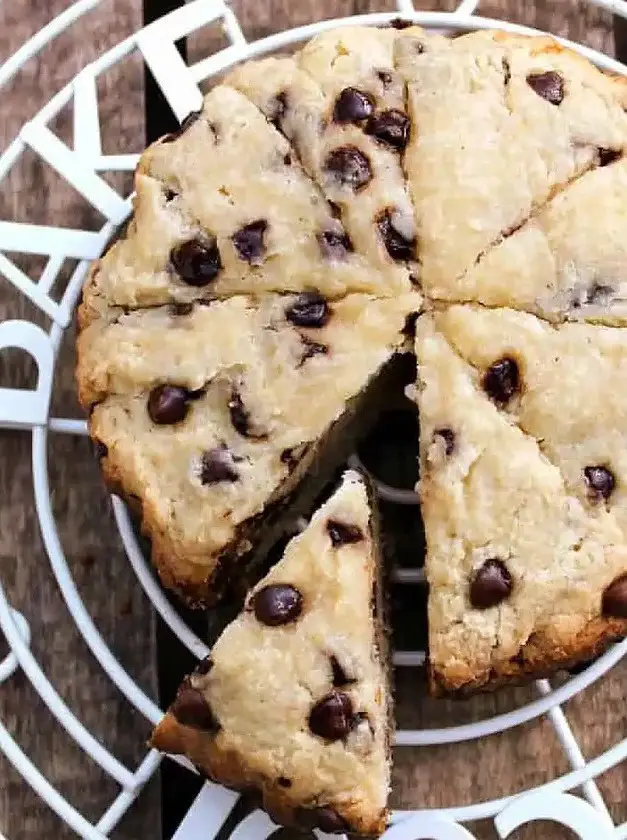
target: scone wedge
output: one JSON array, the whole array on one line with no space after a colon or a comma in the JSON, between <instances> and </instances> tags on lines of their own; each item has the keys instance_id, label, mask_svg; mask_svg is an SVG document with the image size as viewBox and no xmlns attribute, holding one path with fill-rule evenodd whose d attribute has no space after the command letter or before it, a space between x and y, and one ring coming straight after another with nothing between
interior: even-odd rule
<instances>
[{"instance_id":1,"label":"scone wedge","mask_svg":"<svg viewBox=\"0 0 627 840\"><path fill-rule=\"evenodd\" d=\"M116 314L114 321L97 320L81 332L78 344L78 376L80 399L90 412L89 429L98 446L103 471L113 490L133 503L152 542L152 558L164 582L195 604L212 603L234 584L237 588L252 558L248 556L253 546L259 554L279 536L286 519L307 511L333 472L349 456L358 435L366 431L379 411L383 394L402 388L407 372L403 357L407 313L421 301L417 294L377 300L367 295L353 295L331 302L318 293L296 295L238 296L224 300Z\"/></svg>"},{"instance_id":2,"label":"scone wedge","mask_svg":"<svg viewBox=\"0 0 627 840\"><path fill-rule=\"evenodd\" d=\"M390 767L388 736L391 699L387 681L375 518L362 477L351 470L345 474L339 489L313 516L305 531L290 541L281 560L249 594L244 610L221 634L210 655L182 685L172 706L153 734L153 745L164 752L186 755L208 777L236 789L260 791L266 811L281 824L378 836L386 827Z\"/></svg>"},{"instance_id":3,"label":"scone wedge","mask_svg":"<svg viewBox=\"0 0 627 840\"><path fill-rule=\"evenodd\" d=\"M462 693L529 676L537 676L589 659L627 631L627 469L623 393L616 385L627 375L627 334L615 328L582 324L549 325L533 316L512 311L458 306L418 318L416 346L419 382L416 392L421 424L421 478L419 487L427 542L426 570L429 583L429 648L433 689Z\"/></svg>"}]
</instances>

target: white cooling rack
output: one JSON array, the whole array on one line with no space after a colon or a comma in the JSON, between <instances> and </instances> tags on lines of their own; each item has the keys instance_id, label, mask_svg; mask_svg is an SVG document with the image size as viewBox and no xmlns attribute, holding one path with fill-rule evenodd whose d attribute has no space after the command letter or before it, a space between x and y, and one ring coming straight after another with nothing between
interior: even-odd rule
<instances>
[{"instance_id":1,"label":"white cooling rack","mask_svg":"<svg viewBox=\"0 0 627 840\"><path fill-rule=\"evenodd\" d=\"M130 54L141 54L179 120L201 105L198 84L236 62L304 41L323 29L354 23L380 25L396 15L376 14L312 24L249 44L226 0L195 0L127 38L86 67L27 123L0 158L0 183L26 149L36 153L108 220L97 233L45 225L0 221L0 273L53 322L48 332L28 321L16 320L0 323L0 349L17 346L31 355L38 366L38 384L32 392L0 388L0 428L20 429L31 435L34 501L51 567L66 604L85 642L123 697L154 725L163 711L135 683L109 650L81 599L66 560L51 506L48 481L47 448L49 434L86 435L85 422L50 416L49 407L57 356L64 330L68 326L90 261L98 257L116 228L130 213L130 196L120 196L98 173L133 170L139 155L106 155L102 153L96 82L97 76ZM550 719L572 770L538 788L496 800L434 811L396 811L385 840L472 840L473 835L461 824L492 817L498 836L506 839L519 825L544 818L570 827L582 840L627 838L627 824L614 825L594 779L627 759L627 740L586 762L561 705L610 670L627 652L627 641L615 646L581 674L555 689L547 679L536 682L538 698L516 710L468 725L426 730L397 730L396 747L453 743L488 736L544 715ZM0 750L44 801L84 840L105 840L158 768L161 756L150 750L137 768L130 769L117 760L81 723L56 692L31 653L29 619L11 608L0 579L0 626L11 652L0 664L0 685L21 668L52 714L87 755L118 784L120 792L96 824L89 821L60 795L17 745L0 720ZM113 496L115 518L126 553L142 587L172 632L199 659L208 653L207 647L189 628L164 597L140 549L125 506ZM233 808L238 795L208 782L179 829L175 840L213 840ZM416 13L410 0L397 0L398 13L428 28L455 31L497 27L514 32L534 32L528 28L474 16L480 0L462 0L455 13ZM0 67L0 88L52 40L102 1L80 0L51 22ZM222 25L229 46L187 67L173 43L212 22ZM262 840L278 828L262 811L254 811L231 833L232 840ZM69 148L47 126L68 103L74 110L74 149ZM2 250L47 257L45 269L37 282L25 274ZM79 262L60 301L53 300L50 293L66 257ZM627 75L627 67L582 45L564 42L607 70ZM425 662L422 651L395 651L395 665L415 668ZM396 503L415 503L414 494L379 485L380 496ZM588 0L593 3L627 19L627 0ZM397 570L396 582L420 586L423 577L417 571Z\"/></svg>"}]
</instances>

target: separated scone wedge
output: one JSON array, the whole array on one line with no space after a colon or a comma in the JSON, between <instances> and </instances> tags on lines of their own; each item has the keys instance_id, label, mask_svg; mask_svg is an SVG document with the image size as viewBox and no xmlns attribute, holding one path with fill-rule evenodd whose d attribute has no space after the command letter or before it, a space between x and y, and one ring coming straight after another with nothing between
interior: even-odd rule
<instances>
[{"instance_id":1,"label":"separated scone wedge","mask_svg":"<svg viewBox=\"0 0 627 840\"><path fill-rule=\"evenodd\" d=\"M379 582L380 571L375 518L362 476L349 470L334 495L315 513L306 529L288 544L281 560L249 594L244 610L222 633L210 655L182 685L172 706L153 734L153 745L166 752L185 755L212 779L240 790L257 790L262 794L264 807L281 824L378 836L385 829L390 772L389 737L391 698L387 682L385 640Z\"/></svg>"}]
</instances>

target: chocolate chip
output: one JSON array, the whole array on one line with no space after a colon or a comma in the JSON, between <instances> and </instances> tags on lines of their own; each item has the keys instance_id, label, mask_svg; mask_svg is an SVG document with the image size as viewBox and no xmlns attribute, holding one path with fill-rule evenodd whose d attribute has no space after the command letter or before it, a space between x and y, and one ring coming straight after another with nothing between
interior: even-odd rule
<instances>
[{"instance_id":1,"label":"chocolate chip","mask_svg":"<svg viewBox=\"0 0 627 840\"><path fill-rule=\"evenodd\" d=\"M396 109L390 109L373 116L369 119L365 129L366 133L373 136L378 140L383 143L390 146L398 151L403 151L407 145L409 139L410 127L410 123L409 119L405 113Z\"/></svg>"},{"instance_id":2,"label":"chocolate chip","mask_svg":"<svg viewBox=\"0 0 627 840\"><path fill-rule=\"evenodd\" d=\"M310 713L309 720L309 727L312 733L329 741L333 741L345 738L351 730L353 722L353 708L351 699L346 693L334 690L315 704Z\"/></svg>"},{"instance_id":3,"label":"chocolate chip","mask_svg":"<svg viewBox=\"0 0 627 840\"><path fill-rule=\"evenodd\" d=\"M160 425L169 425L179 423L186 417L189 407L188 403L194 396L185 388L178 386L163 384L152 389L149 395L147 405L148 414L154 423Z\"/></svg>"},{"instance_id":4,"label":"chocolate chip","mask_svg":"<svg viewBox=\"0 0 627 840\"><path fill-rule=\"evenodd\" d=\"M602 603L602 611L604 616L627 619L627 574L623 574L615 579L606 589L603 594Z\"/></svg>"},{"instance_id":5,"label":"chocolate chip","mask_svg":"<svg viewBox=\"0 0 627 840\"><path fill-rule=\"evenodd\" d=\"M360 122L366 119L374 112L374 103L372 97L367 93L359 90L353 87L347 87L341 91L335 103L333 118L335 122L342 123Z\"/></svg>"},{"instance_id":6,"label":"chocolate chip","mask_svg":"<svg viewBox=\"0 0 627 840\"><path fill-rule=\"evenodd\" d=\"M192 239L177 246L171 250L170 255L171 264L184 282L195 287L203 287L214 281L222 267L221 257L216 240L202 242L198 239Z\"/></svg>"},{"instance_id":7,"label":"chocolate chip","mask_svg":"<svg viewBox=\"0 0 627 840\"><path fill-rule=\"evenodd\" d=\"M232 424L238 433L245 437L255 439L265 439L268 435L263 432L256 432L251 429L250 413L246 409L243 403L241 396L237 390L233 388L228 403L228 408Z\"/></svg>"},{"instance_id":8,"label":"chocolate chip","mask_svg":"<svg viewBox=\"0 0 627 840\"><path fill-rule=\"evenodd\" d=\"M192 313L194 307L192 302L172 302L169 306L169 314L174 317L186 316Z\"/></svg>"},{"instance_id":9,"label":"chocolate chip","mask_svg":"<svg viewBox=\"0 0 627 840\"><path fill-rule=\"evenodd\" d=\"M612 472L604 466L597 465L584 467L584 476L590 498L594 501L607 500L611 495L615 488L615 478Z\"/></svg>"},{"instance_id":10,"label":"chocolate chip","mask_svg":"<svg viewBox=\"0 0 627 840\"><path fill-rule=\"evenodd\" d=\"M503 408L509 401L520 389L520 375L518 365L515 360L510 357L504 357L491 365L485 373L482 382L482 386L484 390L493 401Z\"/></svg>"},{"instance_id":11,"label":"chocolate chip","mask_svg":"<svg viewBox=\"0 0 627 840\"><path fill-rule=\"evenodd\" d=\"M511 69L510 64L507 58L503 57L502 62L503 73L504 81L504 86L507 87L511 79Z\"/></svg>"},{"instance_id":12,"label":"chocolate chip","mask_svg":"<svg viewBox=\"0 0 627 840\"><path fill-rule=\"evenodd\" d=\"M350 544L358 542L364 539L363 533L359 527L355 525L344 523L338 520L330 519L327 523L327 531L330 537L331 541L333 547L338 547L345 544Z\"/></svg>"},{"instance_id":13,"label":"chocolate chip","mask_svg":"<svg viewBox=\"0 0 627 840\"><path fill-rule=\"evenodd\" d=\"M108 447L104 443L97 439L93 440L93 444L96 456L100 460L108 455Z\"/></svg>"},{"instance_id":14,"label":"chocolate chip","mask_svg":"<svg viewBox=\"0 0 627 840\"><path fill-rule=\"evenodd\" d=\"M283 158L283 164L287 166L291 166L292 162L292 158L290 153L286 153Z\"/></svg>"},{"instance_id":15,"label":"chocolate chip","mask_svg":"<svg viewBox=\"0 0 627 840\"><path fill-rule=\"evenodd\" d=\"M399 261L408 260L414 258L414 251L416 242L415 238L408 239L394 227L393 214L393 210L387 209L377 217L376 222L379 232L389 256L393 259Z\"/></svg>"},{"instance_id":16,"label":"chocolate chip","mask_svg":"<svg viewBox=\"0 0 627 840\"><path fill-rule=\"evenodd\" d=\"M295 326L306 327L323 327L329 319L331 312L326 300L319 292L303 292L294 299L285 311L285 316L287 320Z\"/></svg>"},{"instance_id":17,"label":"chocolate chip","mask_svg":"<svg viewBox=\"0 0 627 840\"><path fill-rule=\"evenodd\" d=\"M262 256L265 252L265 247L264 237L268 224L266 220L260 219L248 224L243 227L232 236L232 240L239 257L250 264L260 264Z\"/></svg>"},{"instance_id":18,"label":"chocolate chip","mask_svg":"<svg viewBox=\"0 0 627 840\"><path fill-rule=\"evenodd\" d=\"M389 26L392 28L399 30L403 30L412 26L413 25L412 21L404 19L399 18L395 18L390 21Z\"/></svg>"},{"instance_id":19,"label":"chocolate chip","mask_svg":"<svg viewBox=\"0 0 627 840\"><path fill-rule=\"evenodd\" d=\"M202 693L192 687L187 679L178 691L175 701L169 709L172 714L181 725L211 733L215 733L220 729L220 725Z\"/></svg>"},{"instance_id":20,"label":"chocolate chip","mask_svg":"<svg viewBox=\"0 0 627 840\"><path fill-rule=\"evenodd\" d=\"M564 97L564 81L562 76L553 70L548 72L536 73L528 75L526 80L530 87L541 97L550 103L557 106L561 103Z\"/></svg>"},{"instance_id":21,"label":"chocolate chip","mask_svg":"<svg viewBox=\"0 0 627 840\"><path fill-rule=\"evenodd\" d=\"M606 166L612 163L621 158L622 154L621 150L616 150L604 148L599 148L598 151L599 162L599 166L602 167Z\"/></svg>"},{"instance_id":22,"label":"chocolate chip","mask_svg":"<svg viewBox=\"0 0 627 840\"><path fill-rule=\"evenodd\" d=\"M345 232L327 231L322 231L317 238L322 252L325 258L332 261L341 261L345 259L348 252L352 252L354 249L351 241L349 237Z\"/></svg>"},{"instance_id":23,"label":"chocolate chip","mask_svg":"<svg viewBox=\"0 0 627 840\"><path fill-rule=\"evenodd\" d=\"M483 565L476 571L470 585L469 595L471 604L474 608L483 610L496 606L510 595L513 587L512 578L505 564L497 558L492 558L485 561Z\"/></svg>"},{"instance_id":24,"label":"chocolate chip","mask_svg":"<svg viewBox=\"0 0 627 840\"><path fill-rule=\"evenodd\" d=\"M338 220L342 219L342 212L340 206L336 203L328 199L328 203L332 217Z\"/></svg>"},{"instance_id":25,"label":"chocolate chip","mask_svg":"<svg viewBox=\"0 0 627 840\"><path fill-rule=\"evenodd\" d=\"M307 336L301 334L300 337L302 348L301 357L297 366L300 367L309 359L315 356L322 355L327 355L329 352L329 346L315 341L314 341Z\"/></svg>"},{"instance_id":26,"label":"chocolate chip","mask_svg":"<svg viewBox=\"0 0 627 840\"><path fill-rule=\"evenodd\" d=\"M386 70L377 70L376 73L384 88L386 89L392 84L394 77L392 73Z\"/></svg>"},{"instance_id":27,"label":"chocolate chip","mask_svg":"<svg viewBox=\"0 0 627 840\"><path fill-rule=\"evenodd\" d=\"M277 780L277 782L281 787L286 788L291 788L292 785L292 781L288 778L283 776L279 776Z\"/></svg>"},{"instance_id":28,"label":"chocolate chip","mask_svg":"<svg viewBox=\"0 0 627 840\"><path fill-rule=\"evenodd\" d=\"M452 455L455 450L455 434L452 429L446 427L435 429L433 436L436 443L438 439L443 441L445 455L448 457Z\"/></svg>"},{"instance_id":29,"label":"chocolate chip","mask_svg":"<svg viewBox=\"0 0 627 840\"><path fill-rule=\"evenodd\" d=\"M273 627L293 622L300 616L303 608L303 599L299 590L288 584L271 584L265 586L254 594L252 601L255 616L260 623Z\"/></svg>"},{"instance_id":30,"label":"chocolate chip","mask_svg":"<svg viewBox=\"0 0 627 840\"><path fill-rule=\"evenodd\" d=\"M326 833L344 833L348 831L350 827L346 821L331 807L320 806L313 808L299 808L297 812L297 820L299 825L310 830L319 829Z\"/></svg>"},{"instance_id":31,"label":"chocolate chip","mask_svg":"<svg viewBox=\"0 0 627 840\"><path fill-rule=\"evenodd\" d=\"M196 669L195 673L201 676L205 676L210 672L213 667L213 661L211 656L207 656L200 662Z\"/></svg>"},{"instance_id":32,"label":"chocolate chip","mask_svg":"<svg viewBox=\"0 0 627 840\"><path fill-rule=\"evenodd\" d=\"M178 197L179 193L178 193L173 190L169 188L165 188L164 193L164 195L166 203L168 203Z\"/></svg>"},{"instance_id":33,"label":"chocolate chip","mask_svg":"<svg viewBox=\"0 0 627 840\"><path fill-rule=\"evenodd\" d=\"M270 104L268 112L268 119L280 130L287 108L287 91L280 91L275 97Z\"/></svg>"},{"instance_id":34,"label":"chocolate chip","mask_svg":"<svg viewBox=\"0 0 627 840\"><path fill-rule=\"evenodd\" d=\"M238 480L240 476L235 466L236 463L242 461L242 458L234 455L224 443L222 445L205 452L201 457L200 470L200 480L202 485L210 485L223 482L234 482Z\"/></svg>"},{"instance_id":35,"label":"chocolate chip","mask_svg":"<svg viewBox=\"0 0 627 840\"><path fill-rule=\"evenodd\" d=\"M172 142L177 139L191 127L200 117L202 113L202 109L190 112L184 119L177 130L168 134L161 138L161 143L167 143Z\"/></svg>"},{"instance_id":36,"label":"chocolate chip","mask_svg":"<svg viewBox=\"0 0 627 840\"><path fill-rule=\"evenodd\" d=\"M333 654L329 658L332 674L332 683L333 687L338 688L357 682L356 678L349 676L338 660Z\"/></svg>"},{"instance_id":37,"label":"chocolate chip","mask_svg":"<svg viewBox=\"0 0 627 840\"><path fill-rule=\"evenodd\" d=\"M349 187L355 191L360 190L368 184L373 176L370 163L365 154L354 145L345 145L330 152L325 161L324 168L343 186Z\"/></svg>"}]
</instances>

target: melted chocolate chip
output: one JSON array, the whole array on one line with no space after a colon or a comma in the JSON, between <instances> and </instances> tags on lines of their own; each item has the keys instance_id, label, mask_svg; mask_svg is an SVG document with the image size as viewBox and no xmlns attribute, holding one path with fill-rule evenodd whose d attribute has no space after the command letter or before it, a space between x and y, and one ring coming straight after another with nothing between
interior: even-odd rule
<instances>
[{"instance_id":1,"label":"melted chocolate chip","mask_svg":"<svg viewBox=\"0 0 627 840\"><path fill-rule=\"evenodd\" d=\"M192 313L194 307L193 303L181 302L172 302L169 306L169 314L174 317L179 317L186 316Z\"/></svg>"},{"instance_id":2,"label":"melted chocolate chip","mask_svg":"<svg viewBox=\"0 0 627 840\"><path fill-rule=\"evenodd\" d=\"M385 89L389 88L393 81L394 77L392 72L385 70L376 71L377 76Z\"/></svg>"},{"instance_id":3,"label":"melted chocolate chip","mask_svg":"<svg viewBox=\"0 0 627 840\"><path fill-rule=\"evenodd\" d=\"M345 145L330 152L325 161L324 168L343 186L349 187L355 191L362 189L369 183L373 175L370 163L365 154L354 145Z\"/></svg>"},{"instance_id":4,"label":"melted chocolate chip","mask_svg":"<svg viewBox=\"0 0 627 840\"><path fill-rule=\"evenodd\" d=\"M328 203L332 217L338 220L340 220L342 216L342 212L340 206L336 203L328 199Z\"/></svg>"},{"instance_id":5,"label":"melted chocolate chip","mask_svg":"<svg viewBox=\"0 0 627 840\"><path fill-rule=\"evenodd\" d=\"M333 654L329 658L332 674L332 684L334 688L340 688L347 685L353 684L357 682L356 678L349 676L338 660Z\"/></svg>"},{"instance_id":6,"label":"melted chocolate chip","mask_svg":"<svg viewBox=\"0 0 627 840\"><path fill-rule=\"evenodd\" d=\"M327 532L331 540L332 546L336 548L342 545L355 543L364 539L363 533L359 527L355 525L342 522L338 520L330 519L327 523Z\"/></svg>"},{"instance_id":7,"label":"melted chocolate chip","mask_svg":"<svg viewBox=\"0 0 627 840\"><path fill-rule=\"evenodd\" d=\"M264 238L268 225L267 220L261 219L253 222L243 227L232 236L232 240L239 257L250 264L259 264L266 248Z\"/></svg>"},{"instance_id":8,"label":"melted chocolate chip","mask_svg":"<svg viewBox=\"0 0 627 840\"><path fill-rule=\"evenodd\" d=\"M210 485L223 482L234 482L238 480L240 476L235 466L236 463L242 461L242 458L233 454L224 443L222 445L205 452L201 457L200 470L200 480L203 485Z\"/></svg>"},{"instance_id":9,"label":"melted chocolate chip","mask_svg":"<svg viewBox=\"0 0 627 840\"><path fill-rule=\"evenodd\" d=\"M517 362L510 357L504 357L491 365L485 373L482 382L482 387L491 399L503 408L520 389L520 374Z\"/></svg>"},{"instance_id":10,"label":"melted chocolate chip","mask_svg":"<svg viewBox=\"0 0 627 840\"><path fill-rule=\"evenodd\" d=\"M604 616L627 619L627 574L623 574L615 579L606 589L603 594L602 603L602 611Z\"/></svg>"},{"instance_id":11,"label":"melted chocolate chip","mask_svg":"<svg viewBox=\"0 0 627 840\"><path fill-rule=\"evenodd\" d=\"M505 57L502 59L502 63L504 82L504 86L507 87L511 79L511 69L509 61Z\"/></svg>"},{"instance_id":12,"label":"melted chocolate chip","mask_svg":"<svg viewBox=\"0 0 627 840\"><path fill-rule=\"evenodd\" d=\"M292 785L292 781L288 778L283 776L279 776L277 780L277 782L281 787L286 788L291 788Z\"/></svg>"},{"instance_id":13,"label":"melted chocolate chip","mask_svg":"<svg viewBox=\"0 0 627 840\"><path fill-rule=\"evenodd\" d=\"M285 311L285 316L287 320L295 326L306 327L323 327L329 319L331 312L326 300L319 292L304 292L294 299Z\"/></svg>"},{"instance_id":14,"label":"melted chocolate chip","mask_svg":"<svg viewBox=\"0 0 627 840\"><path fill-rule=\"evenodd\" d=\"M299 368L309 359L315 356L322 355L327 355L329 352L329 346L315 341L314 341L307 336L301 334L300 337L302 348L301 357L298 366Z\"/></svg>"},{"instance_id":15,"label":"melted chocolate chip","mask_svg":"<svg viewBox=\"0 0 627 840\"><path fill-rule=\"evenodd\" d=\"M598 151L599 162L599 166L602 167L606 166L616 161L621 158L622 154L621 150L616 150L604 148L599 148Z\"/></svg>"},{"instance_id":16,"label":"melted chocolate chip","mask_svg":"<svg viewBox=\"0 0 627 840\"><path fill-rule=\"evenodd\" d=\"M271 627L284 625L293 622L301 615L303 607L303 599L299 590L289 584L272 584L265 586L254 594L252 601L255 616L259 622Z\"/></svg>"},{"instance_id":17,"label":"melted chocolate chip","mask_svg":"<svg viewBox=\"0 0 627 840\"><path fill-rule=\"evenodd\" d=\"M300 826L309 830L318 829L326 833L344 833L348 831L350 827L346 821L331 807L320 806L313 808L299 808L297 812L297 820Z\"/></svg>"},{"instance_id":18,"label":"melted chocolate chip","mask_svg":"<svg viewBox=\"0 0 627 840\"><path fill-rule=\"evenodd\" d=\"M483 565L476 571L470 585L469 595L471 604L474 608L482 610L496 606L508 597L511 593L513 586L512 578L505 564L497 558L492 558L485 561Z\"/></svg>"},{"instance_id":19,"label":"melted chocolate chip","mask_svg":"<svg viewBox=\"0 0 627 840\"><path fill-rule=\"evenodd\" d=\"M615 488L615 478L613 473L605 467L600 465L588 466L584 468L584 472L585 482L588 489L588 494L593 501L607 500L611 495Z\"/></svg>"},{"instance_id":20,"label":"melted chocolate chip","mask_svg":"<svg viewBox=\"0 0 627 840\"><path fill-rule=\"evenodd\" d=\"M232 424L238 433L245 437L253 439L264 439L268 436L264 433L256 432L251 429L250 414L246 409L243 403L242 398L238 391L234 388L227 403Z\"/></svg>"},{"instance_id":21,"label":"melted chocolate chip","mask_svg":"<svg viewBox=\"0 0 627 840\"><path fill-rule=\"evenodd\" d=\"M536 73L528 75L526 80L530 87L541 97L550 103L557 106L561 103L564 97L564 81L562 76L553 70L548 72Z\"/></svg>"},{"instance_id":22,"label":"melted chocolate chip","mask_svg":"<svg viewBox=\"0 0 627 840\"><path fill-rule=\"evenodd\" d=\"M286 153L283 158L283 162L285 166L291 166L292 162L292 158L290 153Z\"/></svg>"},{"instance_id":23,"label":"melted chocolate chip","mask_svg":"<svg viewBox=\"0 0 627 840\"><path fill-rule=\"evenodd\" d=\"M393 217L393 213L390 209L386 209L376 220L377 228L387 251L390 257L397 261L411 260L414 256L414 251L416 242L415 238L408 239L394 227Z\"/></svg>"},{"instance_id":24,"label":"melted chocolate chip","mask_svg":"<svg viewBox=\"0 0 627 840\"><path fill-rule=\"evenodd\" d=\"M161 138L161 143L167 143L172 142L180 137L184 133L200 118L203 109L190 112L184 119L177 130L168 134Z\"/></svg>"},{"instance_id":25,"label":"melted chocolate chip","mask_svg":"<svg viewBox=\"0 0 627 840\"><path fill-rule=\"evenodd\" d=\"M196 669L195 673L201 676L205 676L210 672L213 667L213 661L211 656L207 656L200 662Z\"/></svg>"},{"instance_id":26,"label":"melted chocolate chip","mask_svg":"<svg viewBox=\"0 0 627 840\"><path fill-rule=\"evenodd\" d=\"M339 740L345 738L351 730L353 722L353 708L351 699L346 693L334 690L315 704L310 713L309 720L309 727L312 733L329 741Z\"/></svg>"},{"instance_id":27,"label":"melted chocolate chip","mask_svg":"<svg viewBox=\"0 0 627 840\"><path fill-rule=\"evenodd\" d=\"M100 460L108 455L108 447L104 443L97 439L93 440L93 444L96 456Z\"/></svg>"},{"instance_id":28,"label":"melted chocolate chip","mask_svg":"<svg viewBox=\"0 0 627 840\"><path fill-rule=\"evenodd\" d=\"M368 118L374 112L374 103L372 97L367 93L359 90L353 87L347 87L341 91L335 103L333 118L335 122L342 123L360 122Z\"/></svg>"},{"instance_id":29,"label":"melted chocolate chip","mask_svg":"<svg viewBox=\"0 0 627 840\"><path fill-rule=\"evenodd\" d=\"M185 388L173 385L163 384L152 389L149 395L147 405L148 414L154 423L160 425L169 425L179 423L186 417L189 407L189 402L194 396Z\"/></svg>"},{"instance_id":30,"label":"melted chocolate chip","mask_svg":"<svg viewBox=\"0 0 627 840\"><path fill-rule=\"evenodd\" d=\"M269 110L268 119L280 130L287 108L287 91L280 91L272 101Z\"/></svg>"},{"instance_id":31,"label":"melted chocolate chip","mask_svg":"<svg viewBox=\"0 0 627 840\"><path fill-rule=\"evenodd\" d=\"M179 193L171 189L166 187L164 191L164 195L166 203L170 202L178 197Z\"/></svg>"},{"instance_id":32,"label":"melted chocolate chip","mask_svg":"<svg viewBox=\"0 0 627 840\"><path fill-rule=\"evenodd\" d=\"M341 261L345 259L348 253L354 251L353 246L349 236L344 232L328 231L324 231L317 237L322 252L325 258L332 261Z\"/></svg>"},{"instance_id":33,"label":"melted chocolate chip","mask_svg":"<svg viewBox=\"0 0 627 840\"><path fill-rule=\"evenodd\" d=\"M173 248L170 253L170 260L173 267L184 282L195 287L203 287L214 281L222 267L221 257L216 240L206 242L202 242L198 239L192 239Z\"/></svg>"},{"instance_id":34,"label":"melted chocolate chip","mask_svg":"<svg viewBox=\"0 0 627 840\"><path fill-rule=\"evenodd\" d=\"M181 725L211 733L215 733L220 729L220 725L202 693L192 687L187 679L180 689L173 704L170 708L171 713Z\"/></svg>"},{"instance_id":35,"label":"melted chocolate chip","mask_svg":"<svg viewBox=\"0 0 627 840\"><path fill-rule=\"evenodd\" d=\"M452 429L445 427L443 428L439 428L434 431L434 441L442 440L444 444L444 450L447 457L451 456L455 450L456 442L456 436Z\"/></svg>"},{"instance_id":36,"label":"melted chocolate chip","mask_svg":"<svg viewBox=\"0 0 627 840\"><path fill-rule=\"evenodd\" d=\"M374 136L377 140L393 148L398 151L403 151L406 147L409 139L410 127L410 121L406 114L399 110L395 109L390 109L373 116L369 119L365 129L367 134Z\"/></svg>"}]
</instances>

